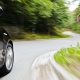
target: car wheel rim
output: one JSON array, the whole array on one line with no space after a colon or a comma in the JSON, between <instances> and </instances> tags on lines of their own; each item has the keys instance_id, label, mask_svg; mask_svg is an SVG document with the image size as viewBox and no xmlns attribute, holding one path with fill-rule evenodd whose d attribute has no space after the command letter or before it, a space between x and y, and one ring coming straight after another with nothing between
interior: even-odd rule
<instances>
[{"instance_id":1,"label":"car wheel rim","mask_svg":"<svg viewBox=\"0 0 80 80\"><path fill-rule=\"evenodd\" d=\"M6 57L6 67L8 70L12 70L11 69L13 65L13 52L11 47L8 47Z\"/></svg>"}]
</instances>

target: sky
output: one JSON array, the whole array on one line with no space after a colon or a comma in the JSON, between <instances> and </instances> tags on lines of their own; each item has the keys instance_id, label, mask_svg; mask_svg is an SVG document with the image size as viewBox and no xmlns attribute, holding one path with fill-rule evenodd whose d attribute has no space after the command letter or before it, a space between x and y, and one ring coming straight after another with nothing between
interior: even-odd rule
<instances>
[{"instance_id":1,"label":"sky","mask_svg":"<svg viewBox=\"0 0 80 80\"><path fill-rule=\"evenodd\" d=\"M69 11L73 11L77 8L80 1L80 0L76 1L72 3L73 0L65 0L70 2L69 9Z\"/></svg>"}]
</instances>

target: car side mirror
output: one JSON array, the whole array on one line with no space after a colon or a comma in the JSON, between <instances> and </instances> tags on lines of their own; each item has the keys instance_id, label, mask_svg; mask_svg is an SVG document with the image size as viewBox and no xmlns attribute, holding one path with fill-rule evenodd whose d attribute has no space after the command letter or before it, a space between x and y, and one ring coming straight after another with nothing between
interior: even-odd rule
<instances>
[{"instance_id":1,"label":"car side mirror","mask_svg":"<svg viewBox=\"0 0 80 80\"><path fill-rule=\"evenodd\" d=\"M0 9L0 17L3 13L3 10L1 6Z\"/></svg>"}]
</instances>

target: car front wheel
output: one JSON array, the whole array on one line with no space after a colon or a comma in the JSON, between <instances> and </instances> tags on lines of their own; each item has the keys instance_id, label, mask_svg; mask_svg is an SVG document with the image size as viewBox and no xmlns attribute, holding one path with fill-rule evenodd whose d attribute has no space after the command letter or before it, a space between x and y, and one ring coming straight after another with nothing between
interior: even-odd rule
<instances>
[{"instance_id":1,"label":"car front wheel","mask_svg":"<svg viewBox=\"0 0 80 80\"><path fill-rule=\"evenodd\" d=\"M3 67L1 69L1 74L3 74L4 75L9 73L10 72L11 72L13 66L14 60L14 52L11 44L8 44L6 51L5 57L5 61Z\"/></svg>"}]
</instances>

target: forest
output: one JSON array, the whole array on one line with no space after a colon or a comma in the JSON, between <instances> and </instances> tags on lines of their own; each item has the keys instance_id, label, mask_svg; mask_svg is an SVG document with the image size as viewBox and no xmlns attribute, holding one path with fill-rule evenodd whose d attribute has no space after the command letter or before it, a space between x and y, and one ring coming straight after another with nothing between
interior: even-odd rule
<instances>
[{"instance_id":1,"label":"forest","mask_svg":"<svg viewBox=\"0 0 80 80\"><path fill-rule=\"evenodd\" d=\"M79 14L80 8L80 4L78 7L74 12L70 12L68 9L69 2L67 2L64 0L0 0L0 5L3 9L3 14L4 15L0 16L0 26L2 26L9 30L10 31L10 34L14 37L16 34L16 36L21 35L19 38L21 38L25 37L21 34L25 34L25 32L35 34L35 33L42 34L52 35L56 35L56 31L55 28L61 29L66 28L68 28L75 31L80 32L79 28L80 30L79 22L77 22L77 15ZM15 33L11 33L11 32L13 32Z\"/></svg>"}]
</instances>

